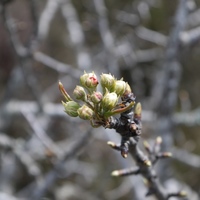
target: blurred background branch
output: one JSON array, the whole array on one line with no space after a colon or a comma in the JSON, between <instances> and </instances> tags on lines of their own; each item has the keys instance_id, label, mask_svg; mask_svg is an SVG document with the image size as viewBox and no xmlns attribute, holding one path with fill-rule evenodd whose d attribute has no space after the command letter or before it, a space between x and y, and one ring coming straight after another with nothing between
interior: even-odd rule
<instances>
[{"instance_id":1,"label":"blurred background branch","mask_svg":"<svg viewBox=\"0 0 200 200\"><path fill-rule=\"evenodd\" d=\"M120 139L118 135L109 130L105 130L101 128L90 130L89 124L78 119L71 119L64 113L57 84L60 79L70 95L79 83L79 77L85 69L87 72L94 71L98 75L111 72L117 78L123 77L131 86L138 101L142 102L143 110L142 114L143 126L142 138L151 142L159 135L163 137L163 150L172 151L174 159L159 162L156 166L162 178L162 183L170 190L185 189L188 193L189 199L196 200L200 199L200 160L200 142L199 138L200 112L199 108L200 96L199 92L200 84L199 77L200 49L199 45L200 31L200 3L196 0L178 0L174 1L154 0L127 0L123 1L101 0L48 0L44 1L36 0L0 0L0 151L0 199L17 200L41 199L41 198L61 200L68 199L114 200L145 199L146 189L140 177L111 178L110 173L117 168L125 168L134 165L133 160L129 157L125 160L108 148L105 141L110 140L119 143ZM154 200L153 196L147 199Z\"/></svg>"}]
</instances>

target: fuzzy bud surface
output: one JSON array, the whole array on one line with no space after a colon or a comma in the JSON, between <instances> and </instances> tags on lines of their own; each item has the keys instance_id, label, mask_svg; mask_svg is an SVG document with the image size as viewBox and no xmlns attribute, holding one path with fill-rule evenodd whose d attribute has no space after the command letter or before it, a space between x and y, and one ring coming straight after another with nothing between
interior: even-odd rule
<instances>
[{"instance_id":1,"label":"fuzzy bud surface","mask_svg":"<svg viewBox=\"0 0 200 200\"><path fill-rule=\"evenodd\" d=\"M116 105L118 101L118 98L116 93L114 92L109 93L105 94L102 100L102 106L104 110L109 111L107 110L112 110Z\"/></svg>"},{"instance_id":2,"label":"fuzzy bud surface","mask_svg":"<svg viewBox=\"0 0 200 200\"><path fill-rule=\"evenodd\" d=\"M92 109L85 105L83 105L83 106L79 108L77 112L78 112L78 115L81 119L86 120L91 120L94 114L94 111Z\"/></svg>"},{"instance_id":3,"label":"fuzzy bud surface","mask_svg":"<svg viewBox=\"0 0 200 200\"><path fill-rule=\"evenodd\" d=\"M113 90L113 89L115 85L115 81L116 81L114 77L115 76L113 76L110 74L102 74L101 76L101 80L100 80L102 88L106 88L110 91Z\"/></svg>"},{"instance_id":4,"label":"fuzzy bud surface","mask_svg":"<svg viewBox=\"0 0 200 200\"><path fill-rule=\"evenodd\" d=\"M63 105L65 109L65 111L69 116L73 117L77 117L78 116L78 112L77 111L80 107L81 106L77 103L73 101L68 101L70 102L62 102Z\"/></svg>"},{"instance_id":5,"label":"fuzzy bud surface","mask_svg":"<svg viewBox=\"0 0 200 200\"><path fill-rule=\"evenodd\" d=\"M91 101L94 103L98 103L102 100L103 96L101 93L102 92L93 92L93 94L91 96Z\"/></svg>"},{"instance_id":6,"label":"fuzzy bud surface","mask_svg":"<svg viewBox=\"0 0 200 200\"><path fill-rule=\"evenodd\" d=\"M86 101L87 96L85 91L83 87L79 86L76 86L76 87L73 92L74 95L76 99Z\"/></svg>"},{"instance_id":7,"label":"fuzzy bud surface","mask_svg":"<svg viewBox=\"0 0 200 200\"><path fill-rule=\"evenodd\" d=\"M123 93L124 95L124 93L126 89L126 82L125 82L121 80L119 80L115 81L115 83L114 90L116 94L121 96Z\"/></svg>"},{"instance_id":8,"label":"fuzzy bud surface","mask_svg":"<svg viewBox=\"0 0 200 200\"><path fill-rule=\"evenodd\" d=\"M94 72L90 73L87 73L83 74L80 78L80 82L83 87L87 88L92 89L96 88L98 84L98 80L97 77Z\"/></svg>"}]
</instances>

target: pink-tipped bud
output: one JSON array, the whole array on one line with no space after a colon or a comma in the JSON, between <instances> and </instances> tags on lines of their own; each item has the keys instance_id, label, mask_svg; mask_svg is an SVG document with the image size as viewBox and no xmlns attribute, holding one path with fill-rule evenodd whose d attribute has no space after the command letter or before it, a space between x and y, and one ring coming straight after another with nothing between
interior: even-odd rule
<instances>
[{"instance_id":1,"label":"pink-tipped bud","mask_svg":"<svg viewBox=\"0 0 200 200\"><path fill-rule=\"evenodd\" d=\"M121 96L123 93L124 95L124 93L126 89L126 82L125 82L121 80L117 80L115 81L114 90L116 94Z\"/></svg>"},{"instance_id":2,"label":"pink-tipped bud","mask_svg":"<svg viewBox=\"0 0 200 200\"><path fill-rule=\"evenodd\" d=\"M90 98L92 99L90 100L94 103L98 103L101 102L101 101L103 97L101 93L102 92L93 92L93 93Z\"/></svg>"},{"instance_id":3,"label":"pink-tipped bud","mask_svg":"<svg viewBox=\"0 0 200 200\"><path fill-rule=\"evenodd\" d=\"M65 111L69 116L73 117L77 117L78 116L78 112L77 111L80 107L80 106L77 102L71 101L64 103L63 101L62 103L65 109Z\"/></svg>"},{"instance_id":4,"label":"pink-tipped bud","mask_svg":"<svg viewBox=\"0 0 200 200\"><path fill-rule=\"evenodd\" d=\"M86 120L91 120L94 114L94 111L92 109L85 105L83 105L83 106L79 108L77 112L78 112L78 115L81 119Z\"/></svg>"},{"instance_id":5,"label":"pink-tipped bud","mask_svg":"<svg viewBox=\"0 0 200 200\"><path fill-rule=\"evenodd\" d=\"M115 83L116 79L110 74L102 74L101 77L101 82L100 80L102 88L105 90L106 87L109 91L112 91L115 85Z\"/></svg>"},{"instance_id":6,"label":"pink-tipped bud","mask_svg":"<svg viewBox=\"0 0 200 200\"><path fill-rule=\"evenodd\" d=\"M102 104L101 104L103 109L106 111L111 110L115 107L118 101L118 99L117 94L113 92L112 93L108 93L108 91L104 96L102 100Z\"/></svg>"},{"instance_id":7,"label":"pink-tipped bud","mask_svg":"<svg viewBox=\"0 0 200 200\"><path fill-rule=\"evenodd\" d=\"M87 101L85 100L87 100L87 96L85 91L83 87L79 86L76 86L76 87L73 92L74 95L77 100Z\"/></svg>"},{"instance_id":8,"label":"pink-tipped bud","mask_svg":"<svg viewBox=\"0 0 200 200\"><path fill-rule=\"evenodd\" d=\"M94 72L90 73L84 73L80 78L80 82L82 86L89 89L93 89L97 87L98 83L98 81L97 77Z\"/></svg>"}]
</instances>

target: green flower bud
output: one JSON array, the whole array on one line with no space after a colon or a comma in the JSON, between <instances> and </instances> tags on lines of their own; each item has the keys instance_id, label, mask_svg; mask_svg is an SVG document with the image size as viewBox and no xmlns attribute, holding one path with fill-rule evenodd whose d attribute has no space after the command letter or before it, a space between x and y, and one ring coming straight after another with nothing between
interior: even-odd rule
<instances>
[{"instance_id":1,"label":"green flower bud","mask_svg":"<svg viewBox=\"0 0 200 200\"><path fill-rule=\"evenodd\" d=\"M126 84L125 91L121 96L122 101L126 100L130 93L132 93L132 91L130 86L127 82Z\"/></svg>"},{"instance_id":2,"label":"green flower bud","mask_svg":"<svg viewBox=\"0 0 200 200\"><path fill-rule=\"evenodd\" d=\"M135 115L140 116L141 116L142 111L142 107L140 102L138 102L135 107L134 111Z\"/></svg>"},{"instance_id":3,"label":"green flower bud","mask_svg":"<svg viewBox=\"0 0 200 200\"><path fill-rule=\"evenodd\" d=\"M77 85L73 92L74 95L77 100L87 101L85 100L87 100L87 96L85 91L83 87Z\"/></svg>"},{"instance_id":4,"label":"green flower bud","mask_svg":"<svg viewBox=\"0 0 200 200\"><path fill-rule=\"evenodd\" d=\"M125 93L131 93L132 91L130 86L127 82L126 84Z\"/></svg>"},{"instance_id":5,"label":"green flower bud","mask_svg":"<svg viewBox=\"0 0 200 200\"><path fill-rule=\"evenodd\" d=\"M93 92L93 93L90 98L92 99L90 100L94 103L99 103L102 99L103 97L101 93L99 92Z\"/></svg>"},{"instance_id":6,"label":"green flower bud","mask_svg":"<svg viewBox=\"0 0 200 200\"><path fill-rule=\"evenodd\" d=\"M97 77L94 73L94 72L90 73L84 73L80 78L80 82L82 86L88 89L95 89L97 87L98 83Z\"/></svg>"},{"instance_id":7,"label":"green flower bud","mask_svg":"<svg viewBox=\"0 0 200 200\"><path fill-rule=\"evenodd\" d=\"M85 87L85 82L88 78L88 73L84 73L80 78L80 81L81 85Z\"/></svg>"},{"instance_id":8,"label":"green flower bud","mask_svg":"<svg viewBox=\"0 0 200 200\"><path fill-rule=\"evenodd\" d=\"M77 102L71 101L67 102L62 102L63 105L65 109L65 111L69 116L73 117L77 117L78 116L78 112L77 111L80 107L80 106Z\"/></svg>"},{"instance_id":9,"label":"green flower bud","mask_svg":"<svg viewBox=\"0 0 200 200\"><path fill-rule=\"evenodd\" d=\"M94 111L92 109L85 105L83 105L83 106L79 108L77 112L78 112L78 116L82 119L87 120L91 120L94 114Z\"/></svg>"},{"instance_id":10,"label":"green flower bud","mask_svg":"<svg viewBox=\"0 0 200 200\"><path fill-rule=\"evenodd\" d=\"M118 98L116 93L115 92L109 93L107 92L104 96L102 100L102 104L101 104L103 108L105 111L112 110L116 105L118 101Z\"/></svg>"},{"instance_id":11,"label":"green flower bud","mask_svg":"<svg viewBox=\"0 0 200 200\"><path fill-rule=\"evenodd\" d=\"M106 87L110 92L114 87L116 79L110 74L102 74L101 77L101 85L104 90L105 90Z\"/></svg>"},{"instance_id":12,"label":"green flower bud","mask_svg":"<svg viewBox=\"0 0 200 200\"><path fill-rule=\"evenodd\" d=\"M123 93L124 95L124 93L126 89L126 83L124 81L120 80L116 80L115 83L114 90L117 95L121 96Z\"/></svg>"}]
</instances>

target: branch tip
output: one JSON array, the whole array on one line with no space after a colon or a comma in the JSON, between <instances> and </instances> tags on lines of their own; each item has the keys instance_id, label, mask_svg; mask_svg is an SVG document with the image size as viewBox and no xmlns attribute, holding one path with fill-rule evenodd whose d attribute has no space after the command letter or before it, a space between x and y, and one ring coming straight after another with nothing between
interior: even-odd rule
<instances>
[{"instance_id":1,"label":"branch tip","mask_svg":"<svg viewBox=\"0 0 200 200\"><path fill-rule=\"evenodd\" d=\"M72 101L72 99L66 91L62 83L61 82L60 80L58 83L59 89L62 94L65 98L67 102L70 101Z\"/></svg>"},{"instance_id":2,"label":"branch tip","mask_svg":"<svg viewBox=\"0 0 200 200\"><path fill-rule=\"evenodd\" d=\"M111 141L108 141L107 144L108 145L113 148L117 145L113 142Z\"/></svg>"},{"instance_id":3,"label":"branch tip","mask_svg":"<svg viewBox=\"0 0 200 200\"><path fill-rule=\"evenodd\" d=\"M168 195L168 199L171 197L178 197L182 198L183 197L187 197L187 192L183 190L177 193L169 193Z\"/></svg>"},{"instance_id":4,"label":"branch tip","mask_svg":"<svg viewBox=\"0 0 200 200\"><path fill-rule=\"evenodd\" d=\"M150 145L147 141L143 141L143 144L145 148L148 153L151 153L151 149Z\"/></svg>"},{"instance_id":5,"label":"branch tip","mask_svg":"<svg viewBox=\"0 0 200 200\"><path fill-rule=\"evenodd\" d=\"M166 157L172 157L173 156L171 152L163 152L163 155L161 156Z\"/></svg>"},{"instance_id":6,"label":"branch tip","mask_svg":"<svg viewBox=\"0 0 200 200\"><path fill-rule=\"evenodd\" d=\"M153 165L152 164L150 160L144 160L144 164L149 167Z\"/></svg>"},{"instance_id":7,"label":"branch tip","mask_svg":"<svg viewBox=\"0 0 200 200\"><path fill-rule=\"evenodd\" d=\"M123 158L127 158L128 156L128 154L124 152L121 152L121 154Z\"/></svg>"},{"instance_id":8,"label":"branch tip","mask_svg":"<svg viewBox=\"0 0 200 200\"><path fill-rule=\"evenodd\" d=\"M179 192L180 197L186 197L187 196L187 192L183 190Z\"/></svg>"},{"instance_id":9,"label":"branch tip","mask_svg":"<svg viewBox=\"0 0 200 200\"><path fill-rule=\"evenodd\" d=\"M116 170L112 172L111 175L112 176L116 176L114 177L120 176L119 170Z\"/></svg>"},{"instance_id":10,"label":"branch tip","mask_svg":"<svg viewBox=\"0 0 200 200\"><path fill-rule=\"evenodd\" d=\"M147 179L143 177L143 182L148 188L149 186L149 181Z\"/></svg>"},{"instance_id":11,"label":"branch tip","mask_svg":"<svg viewBox=\"0 0 200 200\"><path fill-rule=\"evenodd\" d=\"M161 144L162 142L162 138L160 136L156 138L156 144Z\"/></svg>"}]
</instances>

